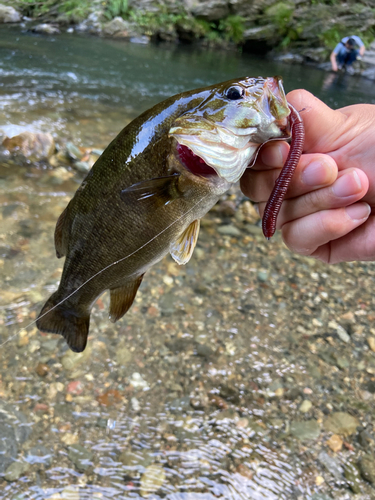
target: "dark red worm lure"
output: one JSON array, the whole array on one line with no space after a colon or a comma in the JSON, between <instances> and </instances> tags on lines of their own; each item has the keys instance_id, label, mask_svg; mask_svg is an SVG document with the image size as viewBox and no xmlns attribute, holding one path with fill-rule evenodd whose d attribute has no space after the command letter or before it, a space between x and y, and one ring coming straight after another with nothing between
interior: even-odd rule
<instances>
[{"instance_id":1,"label":"dark red worm lure","mask_svg":"<svg viewBox=\"0 0 375 500\"><path fill-rule=\"evenodd\" d=\"M276 223L279 212L296 167L302 154L305 134L302 120L297 110L292 105L288 104L290 110L291 134L292 137L289 154L279 176L276 181L271 194L267 202L263 216L262 223L263 233L268 240L274 235L276 228Z\"/></svg>"}]
</instances>

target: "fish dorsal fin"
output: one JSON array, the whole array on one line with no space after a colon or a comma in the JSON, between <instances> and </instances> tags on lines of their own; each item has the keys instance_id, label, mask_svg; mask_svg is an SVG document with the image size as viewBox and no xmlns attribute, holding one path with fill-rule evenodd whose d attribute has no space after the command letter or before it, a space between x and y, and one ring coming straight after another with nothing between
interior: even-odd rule
<instances>
[{"instance_id":1,"label":"fish dorsal fin","mask_svg":"<svg viewBox=\"0 0 375 500\"><path fill-rule=\"evenodd\" d=\"M166 204L180 196L178 185L180 174L173 174L168 176L150 179L134 184L121 191L121 200L132 202L135 197L135 201L148 201L154 205L157 204Z\"/></svg>"},{"instance_id":2,"label":"fish dorsal fin","mask_svg":"<svg viewBox=\"0 0 375 500\"><path fill-rule=\"evenodd\" d=\"M114 322L118 321L129 309L133 302L144 275L141 275L133 281L130 281L124 285L116 288L110 289L110 307L109 316L111 321Z\"/></svg>"},{"instance_id":3,"label":"fish dorsal fin","mask_svg":"<svg viewBox=\"0 0 375 500\"><path fill-rule=\"evenodd\" d=\"M66 255L67 251L67 238L64 238L64 231L68 209L68 207L66 207L59 217L56 224L54 236L55 248L57 257L60 258Z\"/></svg>"},{"instance_id":4,"label":"fish dorsal fin","mask_svg":"<svg viewBox=\"0 0 375 500\"><path fill-rule=\"evenodd\" d=\"M182 265L187 263L190 259L193 253L198 237L200 225L200 220L195 220L188 226L182 234L178 237L176 241L172 243L170 249L170 253L172 257L178 264Z\"/></svg>"}]
</instances>

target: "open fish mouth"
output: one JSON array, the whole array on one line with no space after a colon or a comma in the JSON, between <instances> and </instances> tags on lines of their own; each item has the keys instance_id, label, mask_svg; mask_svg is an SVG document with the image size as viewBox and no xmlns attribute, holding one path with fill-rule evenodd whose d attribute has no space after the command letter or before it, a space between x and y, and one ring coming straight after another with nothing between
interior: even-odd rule
<instances>
[{"instance_id":1,"label":"open fish mouth","mask_svg":"<svg viewBox=\"0 0 375 500\"><path fill-rule=\"evenodd\" d=\"M169 135L175 137L178 143L177 149L180 159L186 168L194 174L206 177L212 175L216 175L231 183L237 182L251 162L254 155L260 144L251 142L250 138L254 133L255 129L251 126L245 134L239 135L229 130L211 123L207 120L203 121L208 126L194 131L194 134L185 133L180 127L174 127L170 130Z\"/></svg>"}]
</instances>

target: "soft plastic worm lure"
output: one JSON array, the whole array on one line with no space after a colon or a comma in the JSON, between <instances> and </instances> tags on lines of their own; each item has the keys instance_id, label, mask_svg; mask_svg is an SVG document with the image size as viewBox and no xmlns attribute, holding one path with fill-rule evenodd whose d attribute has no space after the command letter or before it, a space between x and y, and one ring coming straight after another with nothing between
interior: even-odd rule
<instances>
[{"instance_id":1,"label":"soft plastic worm lure","mask_svg":"<svg viewBox=\"0 0 375 500\"><path fill-rule=\"evenodd\" d=\"M291 133L292 137L289 154L280 174L275 183L274 187L266 205L262 221L262 225L263 233L268 240L275 234L277 217L293 175L302 153L305 134L302 120L297 110L290 104L288 104L291 112L290 116L291 126Z\"/></svg>"}]
</instances>

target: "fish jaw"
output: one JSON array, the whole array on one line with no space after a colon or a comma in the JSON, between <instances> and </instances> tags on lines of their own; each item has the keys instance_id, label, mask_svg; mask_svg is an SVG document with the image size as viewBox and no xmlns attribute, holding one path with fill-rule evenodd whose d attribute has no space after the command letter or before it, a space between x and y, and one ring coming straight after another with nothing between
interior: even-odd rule
<instances>
[{"instance_id":1,"label":"fish jaw","mask_svg":"<svg viewBox=\"0 0 375 500\"><path fill-rule=\"evenodd\" d=\"M169 136L175 138L180 145L188 148L220 177L231 183L237 182L241 177L246 169L254 162L258 150L262 144L272 139L286 139L290 137L289 117L290 112L280 77L265 78L246 78L238 82L230 82L213 92L212 96L194 109L176 119L169 132ZM241 99L231 100L227 98L228 88L238 88L242 95Z\"/></svg>"}]
</instances>

